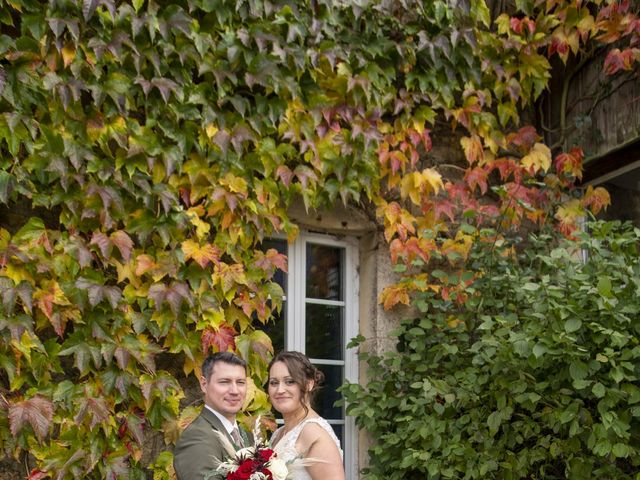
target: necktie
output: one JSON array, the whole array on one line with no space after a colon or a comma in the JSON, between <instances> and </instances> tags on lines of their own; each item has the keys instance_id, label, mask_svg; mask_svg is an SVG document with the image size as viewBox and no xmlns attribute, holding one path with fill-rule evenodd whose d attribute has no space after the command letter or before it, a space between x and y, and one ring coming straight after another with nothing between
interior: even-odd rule
<instances>
[{"instance_id":1,"label":"necktie","mask_svg":"<svg viewBox=\"0 0 640 480\"><path fill-rule=\"evenodd\" d=\"M232 429L231 434L231 436L234 441L235 445L239 447L243 447L243 443L239 430L237 426L236 426Z\"/></svg>"}]
</instances>

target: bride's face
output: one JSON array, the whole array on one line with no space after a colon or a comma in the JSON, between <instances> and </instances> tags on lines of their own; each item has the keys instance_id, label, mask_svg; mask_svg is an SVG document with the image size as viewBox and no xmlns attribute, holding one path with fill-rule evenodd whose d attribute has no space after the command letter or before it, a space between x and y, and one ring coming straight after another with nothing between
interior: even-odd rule
<instances>
[{"instance_id":1,"label":"bride's face","mask_svg":"<svg viewBox=\"0 0 640 480\"><path fill-rule=\"evenodd\" d=\"M271 367L268 385L268 394L273 407L279 412L283 414L292 413L303 408L302 404L303 400L302 395L302 391L300 387L291 376L289 370L284 362L275 362Z\"/></svg>"}]
</instances>

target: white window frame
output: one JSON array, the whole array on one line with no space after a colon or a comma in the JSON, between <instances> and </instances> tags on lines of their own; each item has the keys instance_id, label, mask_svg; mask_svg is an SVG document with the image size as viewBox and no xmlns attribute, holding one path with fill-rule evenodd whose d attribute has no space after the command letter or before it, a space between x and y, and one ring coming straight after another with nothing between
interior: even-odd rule
<instances>
[{"instance_id":1,"label":"white window frame","mask_svg":"<svg viewBox=\"0 0 640 480\"><path fill-rule=\"evenodd\" d=\"M358 361L355 349L347 349L346 344L359 333L359 268L357 239L348 237L338 238L334 236L301 232L292 245L288 243L288 267L286 300L285 349L296 350L306 354L306 327L305 308L307 303L340 306L344 306L344 342L343 349L344 361L311 359L314 364L337 365L344 365L344 378L350 382L358 384ZM344 301L310 299L306 299L306 247L308 243L343 248L345 253L342 283L344 287ZM346 480L356 480L358 467L358 434L353 416L345 416L343 445Z\"/></svg>"}]
</instances>

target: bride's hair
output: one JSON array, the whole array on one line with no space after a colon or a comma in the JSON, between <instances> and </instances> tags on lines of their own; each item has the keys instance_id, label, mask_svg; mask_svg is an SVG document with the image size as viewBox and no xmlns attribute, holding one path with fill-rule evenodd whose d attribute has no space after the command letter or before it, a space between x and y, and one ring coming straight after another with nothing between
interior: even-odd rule
<instances>
[{"instance_id":1,"label":"bride's hair","mask_svg":"<svg viewBox=\"0 0 640 480\"><path fill-rule=\"evenodd\" d=\"M296 351L281 351L273 357L268 366L268 372L270 372L273 365L277 362L281 362L285 364L291 377L296 383L300 387L303 401L302 405L306 413L308 413L309 407L320 386L324 380L324 374L312 364L306 355ZM314 382L312 388L308 391L308 385L311 380Z\"/></svg>"}]
</instances>

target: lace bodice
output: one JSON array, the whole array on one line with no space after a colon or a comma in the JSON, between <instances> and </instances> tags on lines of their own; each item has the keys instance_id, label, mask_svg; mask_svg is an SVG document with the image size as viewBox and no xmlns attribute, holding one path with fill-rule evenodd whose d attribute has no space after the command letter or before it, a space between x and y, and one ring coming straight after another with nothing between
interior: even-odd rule
<instances>
[{"instance_id":1,"label":"lace bodice","mask_svg":"<svg viewBox=\"0 0 640 480\"><path fill-rule=\"evenodd\" d=\"M329 423L324 419L320 417L313 417L305 420L299 424L276 443L275 447L272 447L279 457L288 463L301 455L296 449L296 443L300 434L306 425L310 423L315 423L322 427L331 437L335 443L342 457L343 453L338 439ZM294 473L291 480L311 480L311 477L303 466L296 466L294 461L290 466ZM271 437L271 443L282 434L284 427L280 427Z\"/></svg>"}]
</instances>

